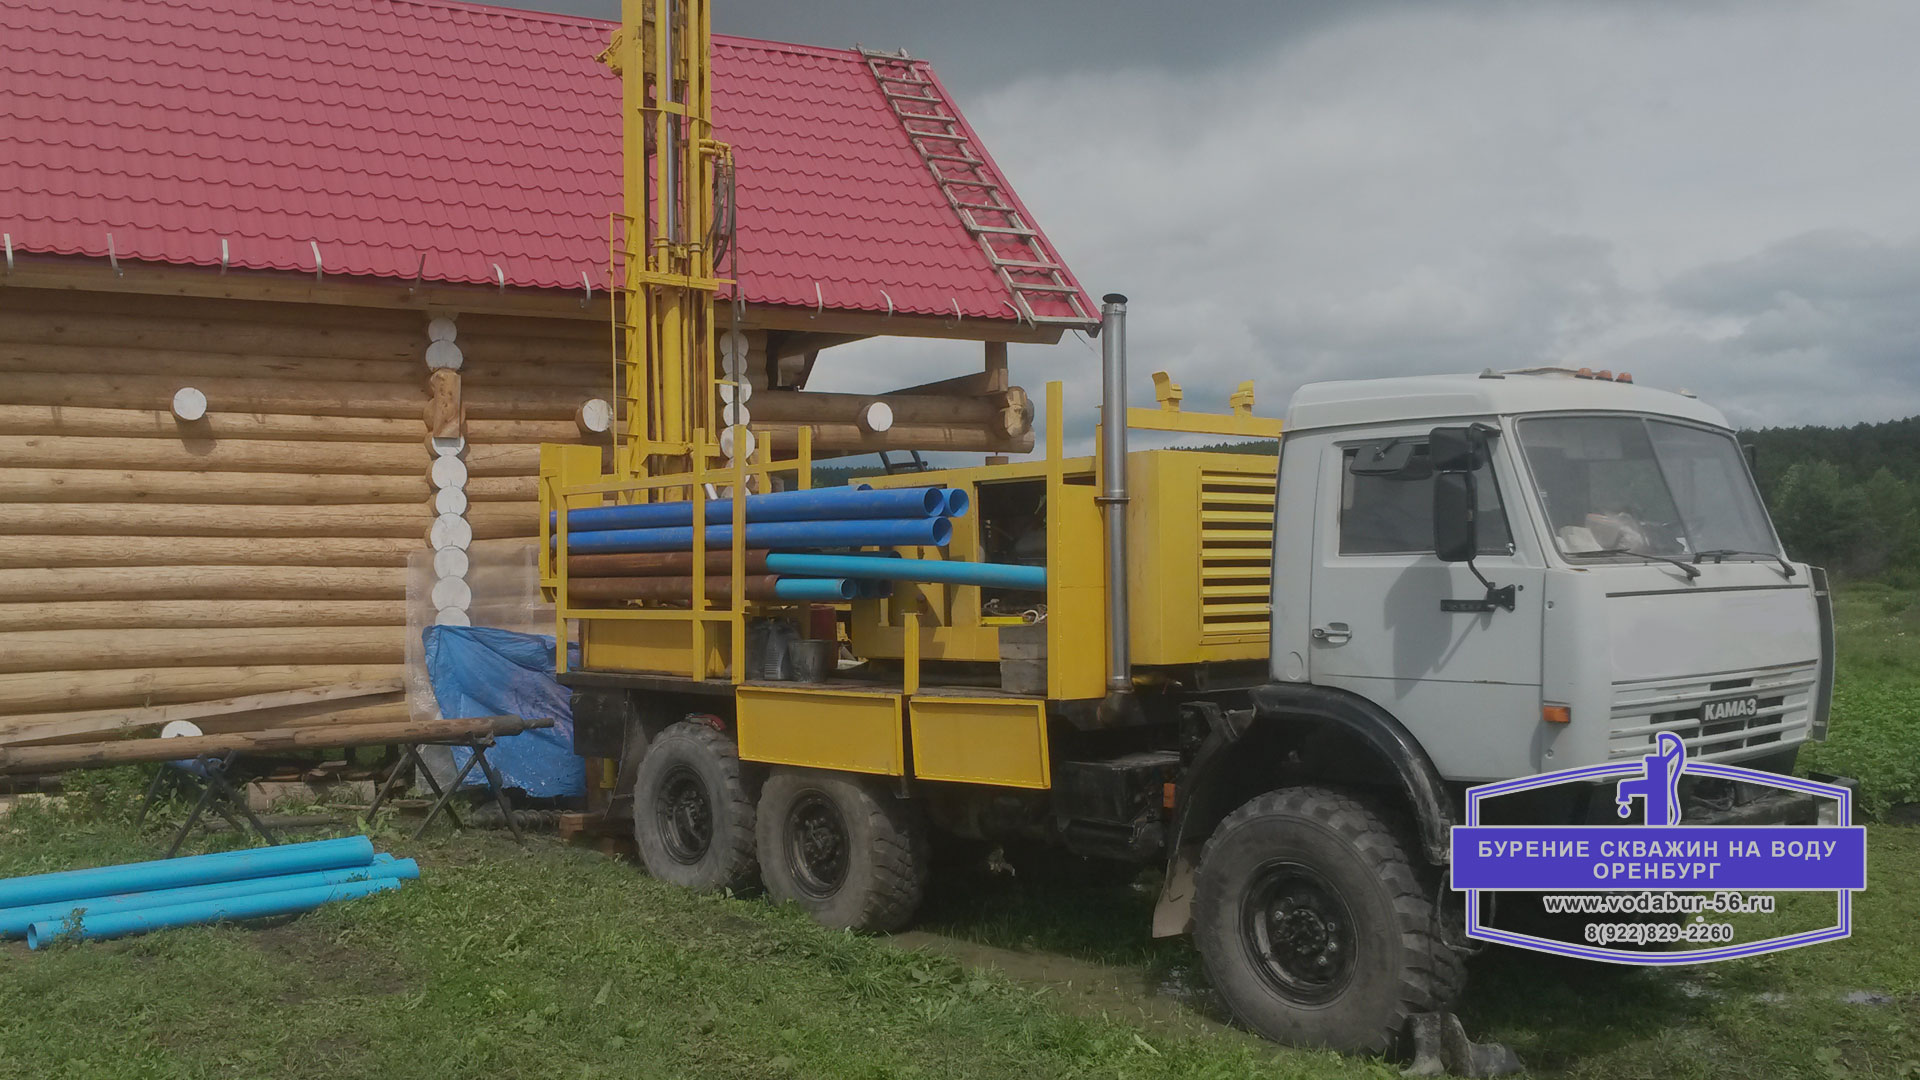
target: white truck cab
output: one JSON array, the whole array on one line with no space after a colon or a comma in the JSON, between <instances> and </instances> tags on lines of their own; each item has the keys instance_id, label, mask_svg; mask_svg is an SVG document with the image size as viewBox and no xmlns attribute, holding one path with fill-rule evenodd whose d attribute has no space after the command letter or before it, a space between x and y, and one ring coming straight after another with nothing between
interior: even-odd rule
<instances>
[{"instance_id":1,"label":"white truck cab","mask_svg":"<svg viewBox=\"0 0 1920 1080\"><path fill-rule=\"evenodd\" d=\"M1690 396L1555 368L1312 384L1297 393L1285 424L1273 566L1272 678L1350 691L1404 724L1446 782L1480 782L1643 756L1661 731L1680 734L1690 757L1790 770L1796 748L1824 726L1831 667L1819 573L1786 560L1732 431L1721 413ZM1475 543L1470 560L1444 561L1435 553L1437 468L1429 446L1437 428L1470 431L1481 450L1471 474Z\"/></svg>"}]
</instances>

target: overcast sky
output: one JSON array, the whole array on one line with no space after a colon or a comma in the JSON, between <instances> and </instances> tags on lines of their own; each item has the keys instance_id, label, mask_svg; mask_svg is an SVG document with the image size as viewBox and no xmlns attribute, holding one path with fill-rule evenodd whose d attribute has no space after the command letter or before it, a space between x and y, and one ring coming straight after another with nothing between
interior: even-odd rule
<instances>
[{"instance_id":1,"label":"overcast sky","mask_svg":"<svg viewBox=\"0 0 1920 1080\"><path fill-rule=\"evenodd\" d=\"M1554 364L1627 368L1643 383L1694 390L1743 426L1878 421L1920 413L1920 62L1920 5L1902 0L1700 0L1482 0L1142 3L1135 0L981 0L892 4L868 0L714 0L718 30L822 45L902 47L933 62L1027 204L1091 291L1128 293L1136 395L1150 395L1145 374L1164 366L1186 387L1189 407L1220 409L1238 379L1256 378L1262 413L1280 413L1292 388L1312 380ZM976 351L891 340L835 349L815 380L823 388L882 389L976 363ZM1031 389L1060 376L1087 408L1097 388L1093 350L1073 338L1052 349L1015 349L1016 377ZM522 0L517 5L613 17L614 0Z\"/></svg>"}]
</instances>

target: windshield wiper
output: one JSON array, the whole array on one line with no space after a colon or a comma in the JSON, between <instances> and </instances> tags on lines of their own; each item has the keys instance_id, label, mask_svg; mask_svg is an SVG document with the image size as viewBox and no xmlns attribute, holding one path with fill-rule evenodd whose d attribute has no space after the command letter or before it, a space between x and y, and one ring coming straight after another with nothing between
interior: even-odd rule
<instances>
[{"instance_id":1,"label":"windshield wiper","mask_svg":"<svg viewBox=\"0 0 1920 1080\"><path fill-rule=\"evenodd\" d=\"M1704 558L1713 558L1717 564L1729 556L1754 556L1775 561L1784 576L1791 580L1796 574L1792 564L1777 552L1738 550L1734 549L1711 549L1695 553L1693 562L1697 564Z\"/></svg>"},{"instance_id":2,"label":"windshield wiper","mask_svg":"<svg viewBox=\"0 0 1920 1080\"><path fill-rule=\"evenodd\" d=\"M1700 572L1695 565L1678 558L1623 548L1613 548L1579 552L1568 553L1568 558L1582 558L1617 555L1627 555L1670 564L1684 571L1690 580L1700 577Z\"/></svg>"}]
</instances>

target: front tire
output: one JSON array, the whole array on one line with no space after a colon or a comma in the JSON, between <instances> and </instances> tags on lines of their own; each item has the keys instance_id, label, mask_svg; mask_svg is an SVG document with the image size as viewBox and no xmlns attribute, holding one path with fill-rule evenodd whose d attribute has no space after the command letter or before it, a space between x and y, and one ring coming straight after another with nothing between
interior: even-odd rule
<instances>
[{"instance_id":1,"label":"front tire","mask_svg":"<svg viewBox=\"0 0 1920 1080\"><path fill-rule=\"evenodd\" d=\"M757 867L754 848L755 807L733 743L714 728L701 723L683 722L670 726L652 741L640 763L634 783L633 824L636 846L650 875L697 891L744 890L753 886Z\"/></svg>"},{"instance_id":2,"label":"front tire","mask_svg":"<svg viewBox=\"0 0 1920 1080\"><path fill-rule=\"evenodd\" d=\"M1238 1021L1273 1041L1363 1053L1387 1052L1412 1014L1447 1008L1465 980L1459 956L1440 939L1429 889L1416 871L1398 834L1372 806L1348 792L1303 786L1266 794L1249 801L1223 820L1204 848L1196 882L1195 939L1210 979Z\"/></svg>"},{"instance_id":3,"label":"front tire","mask_svg":"<svg viewBox=\"0 0 1920 1080\"><path fill-rule=\"evenodd\" d=\"M922 902L931 863L926 827L917 807L888 793L873 781L813 770L779 769L765 782L758 810L757 838L762 880L772 900L795 903L826 927L887 933L905 926Z\"/></svg>"}]
</instances>

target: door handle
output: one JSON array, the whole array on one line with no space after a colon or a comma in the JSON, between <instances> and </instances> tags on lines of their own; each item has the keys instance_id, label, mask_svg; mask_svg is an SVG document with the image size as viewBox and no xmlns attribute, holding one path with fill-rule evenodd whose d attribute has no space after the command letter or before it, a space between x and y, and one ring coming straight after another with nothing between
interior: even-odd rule
<instances>
[{"instance_id":1,"label":"door handle","mask_svg":"<svg viewBox=\"0 0 1920 1080\"><path fill-rule=\"evenodd\" d=\"M1332 622L1323 627L1314 627L1311 631L1311 636L1314 640L1324 642L1330 645L1338 645L1345 644L1352 636L1350 627L1346 623Z\"/></svg>"}]
</instances>

